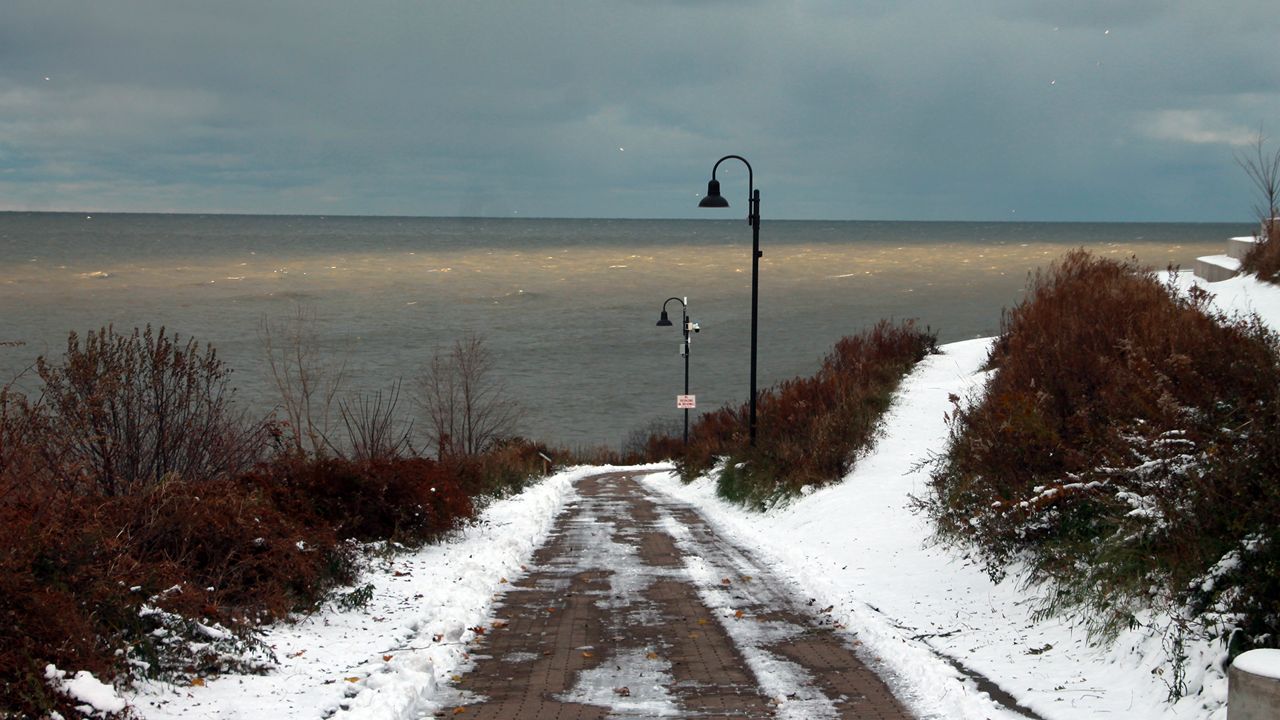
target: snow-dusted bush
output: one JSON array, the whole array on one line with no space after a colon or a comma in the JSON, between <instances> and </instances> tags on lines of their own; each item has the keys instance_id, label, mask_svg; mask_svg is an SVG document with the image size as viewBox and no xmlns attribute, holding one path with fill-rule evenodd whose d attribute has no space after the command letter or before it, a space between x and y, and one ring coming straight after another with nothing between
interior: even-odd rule
<instances>
[{"instance_id":1,"label":"snow-dusted bush","mask_svg":"<svg viewBox=\"0 0 1280 720\"><path fill-rule=\"evenodd\" d=\"M331 589L356 579L355 541L394 541L411 545L435 539L474 516L473 495L517 490L541 465L537 445L511 440L463 466L386 453L366 453L362 460L306 457L277 445L278 457L262 460L272 426L242 421L230 402L229 372L212 350L147 329L122 336L109 328L80 340L73 334L61 362L41 359L37 369L44 383L43 396L32 400L4 385L0 397L0 717L85 716L103 714L81 710L65 674L46 677L50 664L116 685L140 675L190 682L232 668L251 671L269 665L271 652L256 641L258 624L315 607ZM350 604L367 597L355 591L345 596Z\"/></svg>"},{"instance_id":2,"label":"snow-dusted bush","mask_svg":"<svg viewBox=\"0 0 1280 720\"><path fill-rule=\"evenodd\" d=\"M1020 567L1028 584L1046 584L1045 614L1073 610L1093 629L1105 636L1134 623L1149 607L1169 611L1168 644L1175 659L1185 632L1212 632L1232 641L1233 652L1255 645L1275 645L1280 627L1280 483L1280 356L1277 337L1255 319L1230 319L1211 312L1204 293L1180 296L1149 270L1076 251L1033 279L1026 299L1007 314L989 361L994 373L981 400L969 406L958 398L951 419L951 443L932 473L932 496L922 499L944 539L973 545L994 577ZM1171 690L1180 691L1179 668L1173 668Z\"/></svg>"}]
</instances>

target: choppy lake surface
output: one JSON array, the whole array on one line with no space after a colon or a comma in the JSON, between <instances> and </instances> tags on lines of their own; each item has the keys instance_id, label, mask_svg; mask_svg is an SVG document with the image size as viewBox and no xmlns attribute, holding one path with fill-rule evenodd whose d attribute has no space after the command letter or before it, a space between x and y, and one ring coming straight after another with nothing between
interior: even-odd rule
<instances>
[{"instance_id":1,"label":"choppy lake surface","mask_svg":"<svg viewBox=\"0 0 1280 720\"><path fill-rule=\"evenodd\" d=\"M213 344L232 368L240 401L265 414L277 403L267 376L259 328L264 319L284 319L301 309L315 313L322 351L346 359L352 391L382 389L403 377L407 396L414 377L436 349L473 330L485 337L512 392L529 408L524 434L564 445L619 443L629 431L657 418L678 419L674 398L684 382L679 329L654 327L662 302L670 296L688 297L691 317L703 327L692 342L691 387L701 410L744 400L748 394L751 228L743 221L566 220L0 213L0 342L21 342L0 348L0 381L8 381L42 354L57 356L65 350L67 334L113 324L120 331L150 323ZM1222 253L1225 238L1251 232L1247 224L952 223L767 221L761 227L759 343L760 386L812 371L836 340L886 318L915 318L939 331L942 342L996 334L1002 309L1019 301L1029 273L1077 246L1111 257L1137 256L1145 265L1190 267L1195 256ZM16 382L29 391L37 386L29 374Z\"/></svg>"}]
</instances>

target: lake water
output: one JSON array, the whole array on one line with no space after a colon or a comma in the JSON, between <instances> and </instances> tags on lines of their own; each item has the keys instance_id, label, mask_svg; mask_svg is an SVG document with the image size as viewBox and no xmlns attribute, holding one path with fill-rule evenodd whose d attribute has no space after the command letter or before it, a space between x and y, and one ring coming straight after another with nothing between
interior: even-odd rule
<instances>
[{"instance_id":1,"label":"lake water","mask_svg":"<svg viewBox=\"0 0 1280 720\"><path fill-rule=\"evenodd\" d=\"M288 318L300 308L315 313L321 348L332 357L346 357L352 391L371 391L404 378L406 391L434 350L473 330L485 337L513 394L529 408L524 435L566 445L619 443L629 431L658 418L679 419L674 400L683 383L679 327L654 327L665 298L688 296L691 317L703 327L691 346L691 388L701 409L745 401L749 388L750 226L743 220L569 220L0 213L0 340L23 344L0 347L0 382L12 378L41 354L60 355L70 329L82 333L112 323L120 331L150 323L214 345L233 369L239 400L265 414L277 403L265 372L259 327L264 319ZM886 318L915 318L939 331L942 342L996 334L1002 309L1019 301L1028 273L1077 246L1114 258L1135 255L1146 265L1190 267L1195 256L1222 253L1226 237L1251 233L1251 226L1192 224L954 223L768 221L761 227L759 386L813 371L834 341ZM29 391L36 387L29 374L16 382Z\"/></svg>"}]
</instances>

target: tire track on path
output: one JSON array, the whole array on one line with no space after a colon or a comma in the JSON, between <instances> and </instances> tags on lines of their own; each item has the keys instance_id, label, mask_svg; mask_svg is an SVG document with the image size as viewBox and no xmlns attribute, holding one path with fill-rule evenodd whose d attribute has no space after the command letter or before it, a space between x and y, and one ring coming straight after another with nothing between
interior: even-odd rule
<instances>
[{"instance_id":1,"label":"tire track on path","mask_svg":"<svg viewBox=\"0 0 1280 720\"><path fill-rule=\"evenodd\" d=\"M470 650L474 666L445 689L446 708L438 716L533 720L660 717L809 718L854 718L897 720L911 717L828 617L804 605L779 578L745 552L717 536L694 507L665 496L651 494L626 472L591 476L578 482L580 499L561 514L547 543L535 553L529 572L495 603L495 619Z\"/></svg>"}]
</instances>

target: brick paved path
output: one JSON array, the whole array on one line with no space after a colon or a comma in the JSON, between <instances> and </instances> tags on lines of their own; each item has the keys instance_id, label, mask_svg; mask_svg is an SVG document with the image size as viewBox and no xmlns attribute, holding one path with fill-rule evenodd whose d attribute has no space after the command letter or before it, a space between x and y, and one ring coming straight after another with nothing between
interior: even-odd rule
<instances>
[{"instance_id":1,"label":"brick paved path","mask_svg":"<svg viewBox=\"0 0 1280 720\"><path fill-rule=\"evenodd\" d=\"M767 718L909 718L881 679L864 665L848 635L834 632L831 621L743 551L716 536L693 507L649 492L627 474L608 474L579 481L580 500L560 515L549 541L535 555L528 572L498 602L495 621L471 651L476 667L454 682L455 701L437 715L472 720L573 720L581 718L696 717Z\"/></svg>"}]
</instances>

